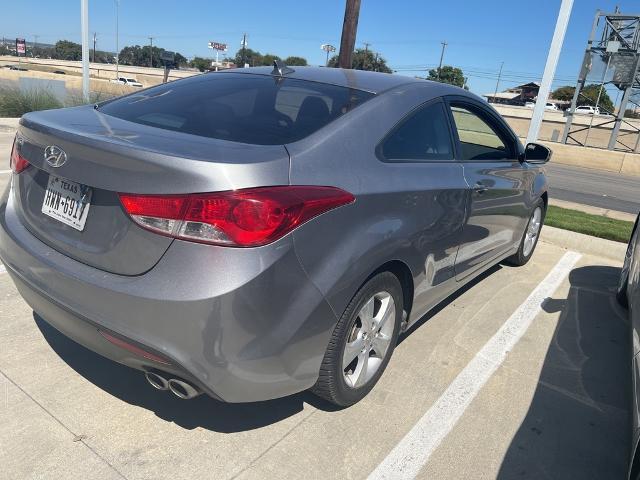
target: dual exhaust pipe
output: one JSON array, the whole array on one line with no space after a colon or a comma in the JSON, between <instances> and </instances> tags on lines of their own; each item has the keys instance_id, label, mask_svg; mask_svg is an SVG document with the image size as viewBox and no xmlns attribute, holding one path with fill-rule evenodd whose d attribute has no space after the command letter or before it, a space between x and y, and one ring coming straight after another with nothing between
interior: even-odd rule
<instances>
[{"instance_id":1,"label":"dual exhaust pipe","mask_svg":"<svg viewBox=\"0 0 640 480\"><path fill-rule=\"evenodd\" d=\"M159 373L152 371L145 371L145 379L155 388L159 390L170 390L173 394L182 399L191 399L201 394L202 392L190 383L181 379L173 378L168 379Z\"/></svg>"}]
</instances>

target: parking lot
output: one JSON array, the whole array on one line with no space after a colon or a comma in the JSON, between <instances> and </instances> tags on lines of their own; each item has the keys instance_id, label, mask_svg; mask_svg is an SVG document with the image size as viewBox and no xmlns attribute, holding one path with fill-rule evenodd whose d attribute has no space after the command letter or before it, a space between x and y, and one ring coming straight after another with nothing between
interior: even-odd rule
<instances>
[{"instance_id":1,"label":"parking lot","mask_svg":"<svg viewBox=\"0 0 640 480\"><path fill-rule=\"evenodd\" d=\"M523 268L495 267L426 317L402 339L383 378L365 401L341 411L307 393L258 404L223 404L203 396L187 402L150 387L140 373L106 360L63 337L23 302L7 274L0 274L0 462L3 478L128 478L132 479L233 478L365 478L375 471L381 477L414 471L418 478L581 478L623 478L628 458L630 381L628 324L624 310L618 307L613 296L620 264L584 254L558 283L539 307L526 300L548 282L548 276L566 256L565 249L541 242L532 262ZM504 360L491 365L490 346L504 325L531 315L531 325L525 324L521 337L514 334ZM469 366L490 364L479 372L487 382L469 378Z\"/></svg>"}]
</instances>

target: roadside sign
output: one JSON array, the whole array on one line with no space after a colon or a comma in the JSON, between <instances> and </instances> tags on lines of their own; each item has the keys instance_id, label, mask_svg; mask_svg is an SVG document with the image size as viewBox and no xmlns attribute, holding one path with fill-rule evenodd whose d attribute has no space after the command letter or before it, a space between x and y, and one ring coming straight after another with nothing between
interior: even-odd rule
<instances>
[{"instance_id":1,"label":"roadside sign","mask_svg":"<svg viewBox=\"0 0 640 480\"><path fill-rule=\"evenodd\" d=\"M26 54L26 42L24 38L16 38L16 51L18 55L21 54Z\"/></svg>"},{"instance_id":2,"label":"roadside sign","mask_svg":"<svg viewBox=\"0 0 640 480\"><path fill-rule=\"evenodd\" d=\"M160 57L161 60L169 62L173 62L175 58L175 52L171 51L167 51L165 50L161 52Z\"/></svg>"},{"instance_id":3,"label":"roadside sign","mask_svg":"<svg viewBox=\"0 0 640 480\"><path fill-rule=\"evenodd\" d=\"M219 51L227 51L227 44L223 43L215 42L208 42L208 48L210 48Z\"/></svg>"}]
</instances>

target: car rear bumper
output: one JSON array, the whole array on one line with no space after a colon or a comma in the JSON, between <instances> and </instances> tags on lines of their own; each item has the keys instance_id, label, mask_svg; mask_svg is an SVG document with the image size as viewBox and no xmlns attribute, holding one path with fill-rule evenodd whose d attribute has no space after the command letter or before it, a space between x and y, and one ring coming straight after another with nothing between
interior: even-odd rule
<instances>
[{"instance_id":1,"label":"car rear bumper","mask_svg":"<svg viewBox=\"0 0 640 480\"><path fill-rule=\"evenodd\" d=\"M0 256L23 298L45 320L73 340L106 357L134 368L163 370L193 382L208 394L228 402L260 401L288 395L308 388L315 383L330 334L337 320L326 300L308 278L297 259L290 235L267 247L248 249L214 247L176 240L155 267L143 275L129 277L107 273L67 257L41 242L23 226L13 204L13 196L6 192L0 202ZM117 336L169 360L170 367L133 354L107 341L98 330Z\"/></svg>"}]
</instances>

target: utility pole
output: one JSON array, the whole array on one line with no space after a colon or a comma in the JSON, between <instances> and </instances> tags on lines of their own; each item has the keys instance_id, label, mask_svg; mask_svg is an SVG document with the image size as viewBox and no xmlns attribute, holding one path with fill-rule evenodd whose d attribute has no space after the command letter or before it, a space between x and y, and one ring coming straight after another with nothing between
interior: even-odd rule
<instances>
[{"instance_id":1,"label":"utility pole","mask_svg":"<svg viewBox=\"0 0 640 480\"><path fill-rule=\"evenodd\" d=\"M547 59L543 76L536 103L534 109L526 141L527 143L534 142L538 139L539 132L543 118L545 106L550 92L552 80L554 76L569 20L573 4L573 0L562 0L554 32Z\"/></svg>"},{"instance_id":2,"label":"utility pole","mask_svg":"<svg viewBox=\"0 0 640 480\"><path fill-rule=\"evenodd\" d=\"M120 54L119 45L119 0L115 0L116 8L116 79L120 78L119 77L119 52Z\"/></svg>"},{"instance_id":3,"label":"utility pole","mask_svg":"<svg viewBox=\"0 0 640 480\"><path fill-rule=\"evenodd\" d=\"M150 67L154 68L153 67L153 38L155 37L149 36L150 44Z\"/></svg>"},{"instance_id":4,"label":"utility pole","mask_svg":"<svg viewBox=\"0 0 640 480\"><path fill-rule=\"evenodd\" d=\"M97 34L98 33L94 32L93 37L93 60L92 60L95 64L96 60L96 48Z\"/></svg>"},{"instance_id":5,"label":"utility pole","mask_svg":"<svg viewBox=\"0 0 640 480\"><path fill-rule=\"evenodd\" d=\"M371 44L367 42L364 43L365 49L365 50L362 68L364 70L366 70L367 63L368 57L368 48Z\"/></svg>"},{"instance_id":6,"label":"utility pole","mask_svg":"<svg viewBox=\"0 0 640 480\"><path fill-rule=\"evenodd\" d=\"M447 43L448 42L444 41L442 42L441 43L442 47L439 65L437 75L437 79L440 80L440 74L442 66L445 49L447 45Z\"/></svg>"},{"instance_id":7,"label":"utility pole","mask_svg":"<svg viewBox=\"0 0 640 480\"><path fill-rule=\"evenodd\" d=\"M497 79L494 94L494 103L496 103L496 96L498 91L499 83L501 77L501 73L503 68L504 62L501 62L501 63Z\"/></svg>"},{"instance_id":8,"label":"utility pole","mask_svg":"<svg viewBox=\"0 0 640 480\"><path fill-rule=\"evenodd\" d=\"M246 47L247 43L246 38L247 34L245 33L244 32L243 37L241 44L242 49L241 58L242 65L241 68L243 68L246 64Z\"/></svg>"},{"instance_id":9,"label":"utility pole","mask_svg":"<svg viewBox=\"0 0 640 480\"><path fill-rule=\"evenodd\" d=\"M89 64L89 25L88 4L88 0L81 0L81 27L82 49L82 89L84 101L88 103L90 99L89 94L90 90L89 75L90 77Z\"/></svg>"},{"instance_id":10,"label":"utility pole","mask_svg":"<svg viewBox=\"0 0 640 480\"><path fill-rule=\"evenodd\" d=\"M340 68L352 69L352 57L355 44L357 29L361 0L346 0L345 12L342 32L339 56L338 63Z\"/></svg>"},{"instance_id":11,"label":"utility pole","mask_svg":"<svg viewBox=\"0 0 640 480\"><path fill-rule=\"evenodd\" d=\"M37 46L39 35L33 35L34 37L34 43L32 47L32 57L35 57L35 50L37 47ZM4 42L3 43L4 45Z\"/></svg>"}]
</instances>

